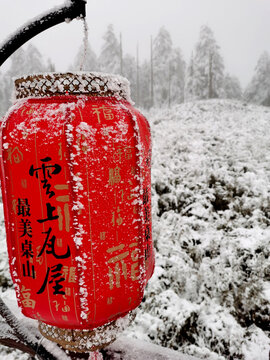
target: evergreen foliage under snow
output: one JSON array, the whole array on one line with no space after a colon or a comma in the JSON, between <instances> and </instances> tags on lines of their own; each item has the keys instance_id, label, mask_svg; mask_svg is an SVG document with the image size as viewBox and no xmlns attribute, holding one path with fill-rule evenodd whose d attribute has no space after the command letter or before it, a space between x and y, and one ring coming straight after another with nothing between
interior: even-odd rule
<instances>
[{"instance_id":1,"label":"evergreen foliage under snow","mask_svg":"<svg viewBox=\"0 0 270 360\"><path fill-rule=\"evenodd\" d=\"M243 96L241 86L237 77L225 72L224 61L218 44L215 39L213 31L207 26L202 26L198 40L187 66L180 48L174 46L169 32L163 27L159 29L158 33L153 39L153 46L150 46L149 38L149 59L140 59L140 44L137 44L138 52L136 57L125 52L122 43L122 35L118 38L115 33L113 25L110 24L103 37L100 55L96 54L89 43L86 51L82 45L72 61L69 70L74 71L80 70L110 72L123 75L130 81L131 95L137 106L146 109L153 107L167 107L189 101L215 98L234 99L244 99L249 102L270 106L270 59L267 52L263 53L255 69L255 73ZM11 104L12 78L27 74L56 71L54 65L49 58L46 63L36 46L30 45L20 49L12 55L10 68L7 72L0 74L0 115L3 115Z\"/></svg>"},{"instance_id":2,"label":"evergreen foliage under snow","mask_svg":"<svg viewBox=\"0 0 270 360\"><path fill-rule=\"evenodd\" d=\"M125 335L164 346L202 359L215 360L268 360L270 345L269 311L270 289L270 229L270 132L269 128L270 112L269 108L243 104L235 101L210 100L188 103L168 109L151 111L147 116L151 125L153 140L152 185L153 236L156 253L156 268L135 321ZM2 252L0 263L0 279L3 292L11 284L7 270L7 254ZM0 231L0 247L5 248L5 233L2 213ZM7 354L3 351L0 359L7 359ZM13 359L24 359L13 353Z\"/></svg>"},{"instance_id":3,"label":"evergreen foliage under snow","mask_svg":"<svg viewBox=\"0 0 270 360\"><path fill-rule=\"evenodd\" d=\"M120 45L118 41L114 32L114 29L112 24L110 24L107 29L103 37L103 43L101 51L99 58L99 62L100 70L104 72L107 72L116 74L120 74Z\"/></svg>"},{"instance_id":4,"label":"evergreen foliage under snow","mask_svg":"<svg viewBox=\"0 0 270 360\"><path fill-rule=\"evenodd\" d=\"M154 111L149 114L153 136L153 160L152 183L153 215L153 232L156 251L156 270L148 286L146 294L131 335L204 359L215 360L268 360L270 345L269 335L270 303L270 195L270 132L269 128L270 112L267 108L248 105L239 102L212 100L185 104L169 110Z\"/></svg>"},{"instance_id":5,"label":"evergreen foliage under snow","mask_svg":"<svg viewBox=\"0 0 270 360\"><path fill-rule=\"evenodd\" d=\"M194 63L190 65L190 72L186 75L193 76L192 82L189 78L187 82L191 84L191 88L186 87L187 96L186 100L221 98L224 96L223 89L224 67L223 59L220 54L219 47L214 37L213 31L207 26L202 26L200 32L199 39L195 47L194 56L191 60Z\"/></svg>"},{"instance_id":6,"label":"evergreen foliage under snow","mask_svg":"<svg viewBox=\"0 0 270 360\"><path fill-rule=\"evenodd\" d=\"M260 57L256 66L254 75L244 94L246 100L260 105L270 106L270 55L265 51Z\"/></svg>"}]
</instances>

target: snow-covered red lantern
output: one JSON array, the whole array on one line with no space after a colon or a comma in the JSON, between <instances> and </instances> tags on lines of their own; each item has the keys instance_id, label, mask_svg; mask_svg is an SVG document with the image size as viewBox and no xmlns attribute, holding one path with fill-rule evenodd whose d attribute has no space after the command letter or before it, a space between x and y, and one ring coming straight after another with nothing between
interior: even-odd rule
<instances>
[{"instance_id":1,"label":"snow-covered red lantern","mask_svg":"<svg viewBox=\"0 0 270 360\"><path fill-rule=\"evenodd\" d=\"M154 258L151 235L151 179L150 175L151 149L150 131L147 121L130 103L128 82L120 77L95 73L76 73L58 74L54 73L24 77L15 81L17 101L3 122L1 138L1 175L3 199L11 274L15 285L18 302L24 315L39 320L41 332L47 337L58 342L68 349L79 351L93 350L114 340L117 327L121 328L127 323L122 319L140 304L146 284L153 272ZM89 337L97 327L97 337L89 343Z\"/></svg>"}]
</instances>

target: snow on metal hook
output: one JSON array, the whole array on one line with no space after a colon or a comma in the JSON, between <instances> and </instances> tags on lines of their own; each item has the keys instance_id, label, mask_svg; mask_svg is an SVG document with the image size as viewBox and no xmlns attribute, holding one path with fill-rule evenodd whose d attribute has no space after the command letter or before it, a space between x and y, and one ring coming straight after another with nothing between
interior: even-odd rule
<instances>
[{"instance_id":1,"label":"snow on metal hook","mask_svg":"<svg viewBox=\"0 0 270 360\"><path fill-rule=\"evenodd\" d=\"M35 36L51 27L66 21L69 20L85 18L86 14L86 4L87 0L67 0L64 5L60 6L54 8L25 24L12 35L2 44L0 44L0 66L19 48L25 43L29 40Z\"/></svg>"}]
</instances>

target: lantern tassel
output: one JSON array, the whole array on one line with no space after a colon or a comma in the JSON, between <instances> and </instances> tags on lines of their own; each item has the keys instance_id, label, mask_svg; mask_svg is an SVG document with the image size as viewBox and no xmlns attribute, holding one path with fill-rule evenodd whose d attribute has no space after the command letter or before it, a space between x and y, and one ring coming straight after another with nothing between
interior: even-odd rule
<instances>
[{"instance_id":1,"label":"lantern tassel","mask_svg":"<svg viewBox=\"0 0 270 360\"><path fill-rule=\"evenodd\" d=\"M103 360L103 355L99 352L98 351L90 353L89 360Z\"/></svg>"}]
</instances>

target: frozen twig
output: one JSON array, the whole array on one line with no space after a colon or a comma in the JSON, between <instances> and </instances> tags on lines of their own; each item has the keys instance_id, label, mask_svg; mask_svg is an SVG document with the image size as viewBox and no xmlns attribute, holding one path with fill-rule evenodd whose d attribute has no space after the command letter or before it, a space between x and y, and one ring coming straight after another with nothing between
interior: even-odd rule
<instances>
[{"instance_id":1,"label":"frozen twig","mask_svg":"<svg viewBox=\"0 0 270 360\"><path fill-rule=\"evenodd\" d=\"M1 298L0 299L0 314L7 324L2 323L1 327L0 336L0 343L3 345L19 349L33 356L38 355L40 359L45 360L58 360L55 356L48 351L44 346L39 343L39 339L34 335L28 331L26 332L23 326L13 314Z\"/></svg>"}]
</instances>

